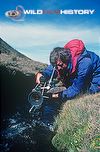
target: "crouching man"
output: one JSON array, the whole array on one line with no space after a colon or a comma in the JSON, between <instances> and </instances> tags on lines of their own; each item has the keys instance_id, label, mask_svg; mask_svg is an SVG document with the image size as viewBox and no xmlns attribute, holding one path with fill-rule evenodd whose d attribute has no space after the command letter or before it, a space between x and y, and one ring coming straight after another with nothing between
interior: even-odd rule
<instances>
[{"instance_id":1,"label":"crouching man","mask_svg":"<svg viewBox=\"0 0 100 152\"><path fill-rule=\"evenodd\" d=\"M55 68L54 77L61 81L66 88L66 89L61 92L62 93L53 94L52 97L56 98L61 97L59 98L63 100L66 101L75 97L81 93L81 92L88 91L89 93L93 93L100 92L100 57L94 53L86 49L84 44L81 40L75 39L70 41L63 47L56 47L50 54L50 64L45 70L40 73L37 74L36 79L36 83L40 84L40 78L43 76L48 80L50 77L53 71L54 66ZM50 115L53 119L53 115L56 109L54 107L53 109L52 103L50 106L46 106L46 109L44 109L44 118L48 119L49 118L48 115ZM51 111L50 109L51 107Z\"/></svg>"},{"instance_id":2,"label":"crouching man","mask_svg":"<svg viewBox=\"0 0 100 152\"><path fill-rule=\"evenodd\" d=\"M90 93L95 93L100 91L100 57L98 56L94 53L86 49L84 44L81 40L75 39L67 43L63 48L61 47L54 48L54 49L50 54L50 62L51 64L41 73L39 73L37 74L36 83L40 83L40 77L43 76L47 79L49 79L52 73L53 69L54 66L56 70L55 71L54 77L55 77L62 81L64 85L66 88L62 93L62 95L60 92L61 97L64 98L68 99L73 98L77 95L84 91L88 91ZM58 97L59 95L55 94L54 97Z\"/></svg>"}]
</instances>

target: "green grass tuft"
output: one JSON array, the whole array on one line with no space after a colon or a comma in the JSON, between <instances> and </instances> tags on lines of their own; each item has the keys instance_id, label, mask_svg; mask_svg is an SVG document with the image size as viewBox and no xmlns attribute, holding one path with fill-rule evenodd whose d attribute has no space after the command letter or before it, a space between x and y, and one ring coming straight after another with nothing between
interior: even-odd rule
<instances>
[{"instance_id":1,"label":"green grass tuft","mask_svg":"<svg viewBox=\"0 0 100 152\"><path fill-rule=\"evenodd\" d=\"M52 142L54 146L58 151L63 152L98 152L100 149L100 144L99 146L100 140L100 135L99 137L100 131L100 126L99 128L100 120L100 112L99 114L100 106L100 92L99 94L83 96L79 98L67 101L63 106L63 107L60 113L56 119L56 120L55 124L57 128L57 132L55 136L53 137Z\"/></svg>"}]
</instances>

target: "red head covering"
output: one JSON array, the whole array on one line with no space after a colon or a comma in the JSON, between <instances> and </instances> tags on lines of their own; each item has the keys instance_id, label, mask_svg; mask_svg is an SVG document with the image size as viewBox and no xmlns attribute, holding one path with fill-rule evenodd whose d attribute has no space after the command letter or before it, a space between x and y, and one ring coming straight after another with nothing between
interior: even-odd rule
<instances>
[{"instance_id":1,"label":"red head covering","mask_svg":"<svg viewBox=\"0 0 100 152\"><path fill-rule=\"evenodd\" d=\"M84 50L84 46L85 47L83 42L81 40L75 39L70 41L63 47L66 49L68 49L69 48L71 52L72 58L72 73L75 72L76 68L77 60Z\"/></svg>"}]
</instances>

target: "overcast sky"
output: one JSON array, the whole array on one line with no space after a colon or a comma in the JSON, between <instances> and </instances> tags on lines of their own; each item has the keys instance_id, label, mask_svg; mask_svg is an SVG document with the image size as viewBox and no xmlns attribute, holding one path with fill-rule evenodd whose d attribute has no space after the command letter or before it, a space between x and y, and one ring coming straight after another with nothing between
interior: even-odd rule
<instances>
[{"instance_id":1,"label":"overcast sky","mask_svg":"<svg viewBox=\"0 0 100 152\"><path fill-rule=\"evenodd\" d=\"M29 0L31 1L23 0L1 0L0 8L1 12L0 17L0 32L1 38L11 45L13 47L22 53L35 60L47 63L49 62L49 54L51 50L55 47L59 46L63 46L69 41L72 39L77 38L82 40L85 44L87 49L96 52L99 56L100 54L100 15L100 9L99 0L89 0L85 1L75 0L36 0ZM86 10L86 9L91 10L95 10L95 12L91 15L84 15L74 14L70 15L66 14L60 15L62 14L46 14L36 15L38 14L32 15L25 15L22 20L13 20L5 16L5 12L11 10L15 10L17 5L21 5L26 10L59 10L67 10L71 9Z\"/></svg>"}]
</instances>

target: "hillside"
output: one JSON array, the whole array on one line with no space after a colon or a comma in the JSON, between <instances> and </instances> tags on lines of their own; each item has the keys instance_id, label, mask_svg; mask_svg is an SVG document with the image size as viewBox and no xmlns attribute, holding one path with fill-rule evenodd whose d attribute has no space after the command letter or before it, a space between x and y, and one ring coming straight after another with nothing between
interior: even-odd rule
<instances>
[{"instance_id":1,"label":"hillside","mask_svg":"<svg viewBox=\"0 0 100 152\"><path fill-rule=\"evenodd\" d=\"M48 152L53 152L53 149L50 138L51 138L51 134L47 133L41 129L41 130L37 127L36 127L34 123L34 119L38 119L39 118L35 118L33 113L29 113L29 108L30 110L31 106L28 100L28 96L29 94L35 86L36 85L35 80L35 73L44 68L46 65L39 62L34 61L28 58L14 49L1 39L0 40L0 88L1 90L0 103L1 119L0 124L1 133L0 131L1 137L0 150L3 152L33 152L43 152L41 151ZM45 137L41 137L44 133ZM55 148L54 147L54 152L55 152Z\"/></svg>"},{"instance_id":2,"label":"hillside","mask_svg":"<svg viewBox=\"0 0 100 152\"><path fill-rule=\"evenodd\" d=\"M100 148L100 93L92 95L85 95L81 97L79 97L70 101L70 100L65 103L62 108L59 115L56 120L56 124L55 124L57 128L57 132L52 141L53 144L56 149L57 147L58 152L99 152Z\"/></svg>"},{"instance_id":3,"label":"hillside","mask_svg":"<svg viewBox=\"0 0 100 152\"><path fill-rule=\"evenodd\" d=\"M21 107L22 106L27 106L25 105L27 102L27 97L29 93L35 85L35 73L44 68L46 65L39 62L34 61L30 59L13 48L8 44L0 38L0 80L1 98L0 96L1 102L1 112L2 116L6 115L7 113L15 110L17 105ZM9 103L10 100L10 105Z\"/></svg>"},{"instance_id":4,"label":"hillside","mask_svg":"<svg viewBox=\"0 0 100 152\"><path fill-rule=\"evenodd\" d=\"M7 67L7 68L23 72L24 74L31 73L31 74L35 73L39 70L43 69L45 66L45 64L35 61L32 60L27 57L19 52L13 48L8 44L0 38L0 66L2 66L2 65Z\"/></svg>"}]
</instances>

